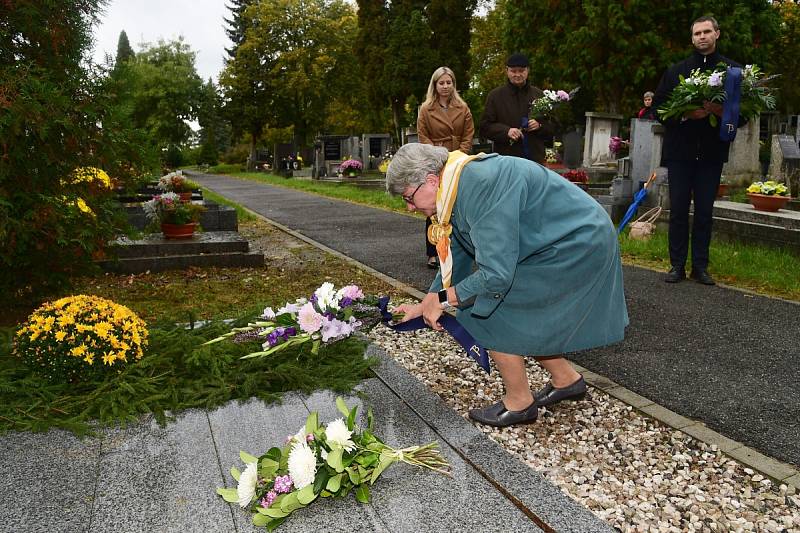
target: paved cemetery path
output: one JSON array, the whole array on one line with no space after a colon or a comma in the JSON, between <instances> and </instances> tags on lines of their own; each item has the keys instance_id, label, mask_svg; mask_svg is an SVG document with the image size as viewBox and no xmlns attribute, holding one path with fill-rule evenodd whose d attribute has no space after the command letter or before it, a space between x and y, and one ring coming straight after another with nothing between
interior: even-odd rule
<instances>
[{"instance_id":1,"label":"paved cemetery path","mask_svg":"<svg viewBox=\"0 0 800 533\"><path fill-rule=\"evenodd\" d=\"M662 282L663 273L632 267L624 267L626 294L631 322L624 341L618 345L571 355L570 359L671 410L700 421L724 435L787 462L800 466L800 304L748 294L725 287L708 287L689 281L675 285ZM421 219L283 188L222 176L192 174L192 179L244 206L390 276L425 291L434 274L424 264L423 231L424 223Z\"/></svg>"}]
</instances>

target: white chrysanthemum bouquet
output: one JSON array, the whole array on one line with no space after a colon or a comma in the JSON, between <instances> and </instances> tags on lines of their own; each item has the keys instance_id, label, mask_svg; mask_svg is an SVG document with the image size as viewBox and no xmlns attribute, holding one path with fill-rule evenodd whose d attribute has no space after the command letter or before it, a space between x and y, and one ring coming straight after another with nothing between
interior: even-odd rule
<instances>
[{"instance_id":1,"label":"white chrysanthemum bouquet","mask_svg":"<svg viewBox=\"0 0 800 533\"><path fill-rule=\"evenodd\" d=\"M276 311L269 307L265 308L261 316L244 327L234 328L228 333L205 343L210 344L229 338L237 343L257 341L261 343L262 350L248 354L242 358L262 357L290 347L312 342L312 353L317 353L321 344L331 343L348 337L364 324L363 319L369 318L376 322L380 319L376 306L377 300L373 298L368 302L360 288L355 285L349 285L337 290L332 283L325 282L308 298L298 298L294 303L287 303Z\"/></svg>"},{"instance_id":2,"label":"white chrysanthemum bouquet","mask_svg":"<svg viewBox=\"0 0 800 533\"><path fill-rule=\"evenodd\" d=\"M242 451L239 455L246 466L243 472L232 466L231 474L238 483L237 488L218 488L217 493L230 503L236 503L252 513L254 525L266 527L270 532L278 527L291 513L308 505L319 497L345 497L352 489L358 502L367 503L370 498L370 487L387 467L399 461L433 470L448 475L450 467L438 450L436 441L423 446L395 449L385 444L372 433L374 419L370 409L367 414L367 427L363 429L355 426L357 407L350 410L341 398L337 398L336 405L345 418L338 418L321 427L317 412L312 412L296 435L288 437L284 448L273 447L258 458Z\"/></svg>"}]
</instances>

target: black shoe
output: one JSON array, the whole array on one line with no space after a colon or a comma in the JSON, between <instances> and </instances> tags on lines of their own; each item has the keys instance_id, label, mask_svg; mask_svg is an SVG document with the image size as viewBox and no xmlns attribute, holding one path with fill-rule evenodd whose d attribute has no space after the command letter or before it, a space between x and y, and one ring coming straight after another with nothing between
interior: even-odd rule
<instances>
[{"instance_id":1,"label":"black shoe","mask_svg":"<svg viewBox=\"0 0 800 533\"><path fill-rule=\"evenodd\" d=\"M516 424L527 424L535 422L538 416L538 407L535 399L530 406L523 410L519 411L513 411L507 410L502 400L493 405L480 409L469 410L468 417L475 421L487 425L498 427L504 427Z\"/></svg>"},{"instance_id":2,"label":"black shoe","mask_svg":"<svg viewBox=\"0 0 800 533\"><path fill-rule=\"evenodd\" d=\"M427 263L428 268L433 269L438 269L439 267L439 262L437 257L429 257Z\"/></svg>"},{"instance_id":3,"label":"black shoe","mask_svg":"<svg viewBox=\"0 0 800 533\"><path fill-rule=\"evenodd\" d=\"M690 278L702 284L712 286L716 284L712 277L708 274L706 270L691 270Z\"/></svg>"},{"instance_id":4,"label":"black shoe","mask_svg":"<svg viewBox=\"0 0 800 533\"><path fill-rule=\"evenodd\" d=\"M587 391L587 386L582 375L579 379L569 386L562 388L556 388L549 382L544 388L534 393L534 397L538 406L543 407L549 406L564 400L568 400L575 401L583 399L586 395Z\"/></svg>"},{"instance_id":5,"label":"black shoe","mask_svg":"<svg viewBox=\"0 0 800 533\"><path fill-rule=\"evenodd\" d=\"M677 283L683 281L686 277L685 269L677 267L672 267L664 279L665 282L670 283Z\"/></svg>"}]
</instances>

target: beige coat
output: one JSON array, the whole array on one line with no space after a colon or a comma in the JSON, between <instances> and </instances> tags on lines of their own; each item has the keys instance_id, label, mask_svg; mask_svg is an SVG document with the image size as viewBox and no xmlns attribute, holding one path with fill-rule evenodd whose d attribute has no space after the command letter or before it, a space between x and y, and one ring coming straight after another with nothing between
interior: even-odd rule
<instances>
[{"instance_id":1,"label":"beige coat","mask_svg":"<svg viewBox=\"0 0 800 533\"><path fill-rule=\"evenodd\" d=\"M472 117L469 107L465 104L452 102L447 110L441 107L437 101L430 105L421 106L418 117L417 126L418 139L420 143L442 146L450 151L459 150L465 153L470 153L474 134L474 126Z\"/></svg>"}]
</instances>

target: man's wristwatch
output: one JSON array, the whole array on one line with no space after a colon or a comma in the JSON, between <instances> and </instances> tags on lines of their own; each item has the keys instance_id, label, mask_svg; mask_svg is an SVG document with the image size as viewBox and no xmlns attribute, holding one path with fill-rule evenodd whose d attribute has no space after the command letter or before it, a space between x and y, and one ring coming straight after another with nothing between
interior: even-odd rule
<instances>
[{"instance_id":1,"label":"man's wristwatch","mask_svg":"<svg viewBox=\"0 0 800 533\"><path fill-rule=\"evenodd\" d=\"M456 308L450 304L449 304L448 300L447 289L443 289L438 292L438 299L441 307L445 310L453 310Z\"/></svg>"}]
</instances>

